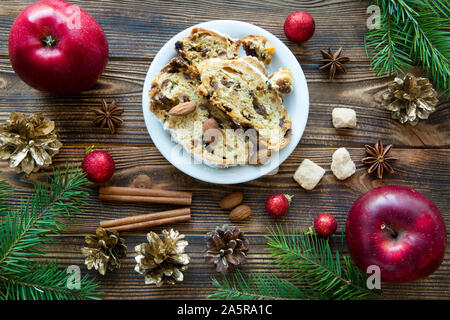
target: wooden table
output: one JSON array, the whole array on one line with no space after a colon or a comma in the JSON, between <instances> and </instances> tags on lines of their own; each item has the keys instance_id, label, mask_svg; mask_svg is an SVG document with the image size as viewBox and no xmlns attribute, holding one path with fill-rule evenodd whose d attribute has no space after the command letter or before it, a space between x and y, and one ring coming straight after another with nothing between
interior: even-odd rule
<instances>
[{"instance_id":1,"label":"wooden table","mask_svg":"<svg viewBox=\"0 0 450 320\"><path fill-rule=\"evenodd\" d=\"M127 186L139 174L149 175L156 186L176 190L191 190L194 195L191 223L172 225L187 236L192 261L181 285L158 288L144 284L143 277L134 272L134 246L145 240L145 231L126 234L128 254L121 269L102 277L90 271L101 283L105 299L204 298L214 290L210 278L215 275L213 267L203 262L204 234L219 225L229 223L228 214L219 208L218 202L226 193L237 190L245 191L245 202L255 210L250 220L238 224L249 236L251 244L248 263L243 270L271 270L267 264L270 260L264 252L266 228L274 223L293 224L308 228L317 213L326 212L337 217L339 230L343 230L349 208L359 195L377 186L389 184L402 184L418 190L435 202L450 226L449 195L449 102L442 102L429 119L413 127L391 120L389 113L380 106L380 97L391 78L374 76L364 50L363 37L366 31L367 4L352 0L316 1L236 0L196 1L133 1L129 0L73 1L91 14L106 31L110 48L110 61L98 84L91 90L74 97L58 97L37 92L26 85L13 72L8 57L8 34L15 17L32 1L2 0L0 4L0 121L5 121L13 110L29 113L40 111L55 121L64 146L55 159L55 167L63 167L67 161L81 163L86 147L92 144L111 153L116 162L117 170L110 184ZM223 18L246 21L264 28L280 38L298 58L309 84L310 104L309 119L301 142L276 175L268 176L244 184L220 186L201 182L180 172L164 159L151 141L143 120L141 101L142 87L147 70L155 55L165 42L178 32L196 23ZM84 213L75 217L64 236L48 250L48 258L57 258L62 265L80 264L83 273L87 272L80 251L85 235L93 233L100 220L115 218L167 209L161 205L103 203L98 200L97 190L93 189ZM382 285L388 298L450 298L450 254L448 250L443 264L434 274L424 280L398 285ZM395 173L380 181L368 175L360 161L364 154L364 144L374 144L377 138L394 145L393 155L400 159L395 164ZM316 30L313 39L301 45L289 42L283 34L283 23L286 16L294 10L307 10L316 20ZM124 109L124 124L115 135L92 125L93 109L100 106L102 99L116 99ZM319 187L309 193L301 189L291 177L303 158L309 158L328 170ZM339 75L335 81L328 81L325 73L320 72L320 49L336 49L341 46L351 61L348 65L348 75ZM357 173L344 182L338 181L330 171L331 155L337 147L347 147L357 166ZM265 198L272 192L292 193L295 199L288 214L284 218L276 220L269 217L264 208ZM31 183L43 179L43 173L29 176L14 173L3 160L0 164L1 177L8 178L20 197L30 196ZM331 110L335 107L350 107L357 111L358 128L338 131L332 127Z\"/></svg>"}]
</instances>

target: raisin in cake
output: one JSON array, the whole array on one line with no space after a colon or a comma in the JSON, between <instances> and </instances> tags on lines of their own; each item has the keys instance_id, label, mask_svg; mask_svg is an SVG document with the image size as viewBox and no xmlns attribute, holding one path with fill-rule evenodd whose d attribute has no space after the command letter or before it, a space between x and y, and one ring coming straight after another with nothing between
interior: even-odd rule
<instances>
[{"instance_id":1,"label":"raisin in cake","mask_svg":"<svg viewBox=\"0 0 450 320\"><path fill-rule=\"evenodd\" d=\"M269 150L277 151L285 147L290 140L292 123L288 113L282 104L282 99L269 80L263 73L245 59L240 58L232 60L209 59L202 62L197 66L201 79L202 84L197 91L208 98L211 103L219 109L225 112L228 116L245 129L254 128L258 133L263 142L267 144Z\"/></svg>"},{"instance_id":2,"label":"raisin in cake","mask_svg":"<svg viewBox=\"0 0 450 320\"><path fill-rule=\"evenodd\" d=\"M240 44L239 40L234 40L229 37L210 30L196 27L192 29L189 37L184 38L180 41L176 42L175 47L180 56L184 59L192 66L194 71L196 71L196 67L201 61L212 58L231 59L235 58L239 56L239 52L238 52Z\"/></svg>"},{"instance_id":3,"label":"raisin in cake","mask_svg":"<svg viewBox=\"0 0 450 320\"><path fill-rule=\"evenodd\" d=\"M268 39L263 36L255 35L248 35L240 40L243 46L244 50L248 56L253 56L262 62L267 66L271 63L272 57L275 51L275 47L273 45Z\"/></svg>"},{"instance_id":4,"label":"raisin in cake","mask_svg":"<svg viewBox=\"0 0 450 320\"><path fill-rule=\"evenodd\" d=\"M198 160L202 160L206 165L221 167L228 167L237 165L256 164L254 153L257 153L255 140L245 136L243 132L235 131L237 125L223 112L210 104L206 98L196 93L197 89L200 84L199 77L182 58L178 57L172 59L160 72L152 83L150 93L150 109L162 122L165 129L169 131L173 140L180 144ZM184 115L170 115L169 111L175 106L185 102L194 102L196 107L191 113ZM207 140L203 134L203 124L210 118L214 118L218 130L210 132Z\"/></svg>"},{"instance_id":5,"label":"raisin in cake","mask_svg":"<svg viewBox=\"0 0 450 320\"><path fill-rule=\"evenodd\" d=\"M293 77L292 73L289 69L285 68L281 68L269 76L269 80L274 89L277 90L281 97L284 97L284 95L288 94L292 91L293 87Z\"/></svg>"}]
</instances>

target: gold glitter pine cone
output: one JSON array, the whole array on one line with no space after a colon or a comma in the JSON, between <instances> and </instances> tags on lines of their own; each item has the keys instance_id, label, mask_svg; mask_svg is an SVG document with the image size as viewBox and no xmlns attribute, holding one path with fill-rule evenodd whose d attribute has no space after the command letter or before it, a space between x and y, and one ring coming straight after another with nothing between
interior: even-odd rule
<instances>
[{"instance_id":1,"label":"gold glitter pine cone","mask_svg":"<svg viewBox=\"0 0 450 320\"><path fill-rule=\"evenodd\" d=\"M10 118L7 122L0 125L0 158L3 160L9 160L9 166L16 169L19 172L24 172L29 175L32 172L37 172L40 168L52 165L52 157L57 154L62 146L55 131L55 123L39 113L33 114L28 117L22 113L11 113Z\"/></svg>"},{"instance_id":2,"label":"gold glitter pine cone","mask_svg":"<svg viewBox=\"0 0 450 320\"><path fill-rule=\"evenodd\" d=\"M165 284L174 284L177 282L182 282L184 278L183 273L187 268L190 261L189 255L185 253L185 248L188 244L186 240L182 240L185 236L174 230L163 230L161 239L156 233L152 232L147 234L148 243L143 243L135 247L137 255L135 259L137 263L135 267L135 271L144 275L146 284L154 284L159 287Z\"/></svg>"},{"instance_id":3,"label":"gold glitter pine cone","mask_svg":"<svg viewBox=\"0 0 450 320\"><path fill-rule=\"evenodd\" d=\"M223 225L221 228L217 227L213 232L209 232L205 237L207 248L204 253L206 263L214 263L216 267L216 272L226 272L233 271L236 266L241 265L247 262L247 253L249 246L249 242L245 237L243 232L236 226L229 227L228 225Z\"/></svg>"},{"instance_id":4,"label":"gold glitter pine cone","mask_svg":"<svg viewBox=\"0 0 450 320\"><path fill-rule=\"evenodd\" d=\"M435 107L439 100L437 92L433 88L431 82L426 78L416 77L408 72L403 79L396 77L388 86L388 90L382 96L382 104L384 108L392 112L392 118L397 120L401 123L409 123L412 125L416 125L419 121L419 119L428 119L429 115L435 111Z\"/></svg>"},{"instance_id":5,"label":"gold glitter pine cone","mask_svg":"<svg viewBox=\"0 0 450 320\"><path fill-rule=\"evenodd\" d=\"M124 240L120 238L117 231L108 231L98 226L95 236L87 236L85 239L87 246L80 249L85 257L85 263L90 271L94 267L101 275L105 275L107 271L112 271L120 268L121 264L120 260L126 257L126 246Z\"/></svg>"}]
</instances>

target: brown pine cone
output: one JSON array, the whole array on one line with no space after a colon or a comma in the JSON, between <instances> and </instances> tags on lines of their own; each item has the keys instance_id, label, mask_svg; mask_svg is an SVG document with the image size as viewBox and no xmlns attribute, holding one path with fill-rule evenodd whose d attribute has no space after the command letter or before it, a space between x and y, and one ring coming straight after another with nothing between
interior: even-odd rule
<instances>
[{"instance_id":1,"label":"brown pine cone","mask_svg":"<svg viewBox=\"0 0 450 320\"><path fill-rule=\"evenodd\" d=\"M227 224L221 227L217 227L213 232L209 232L205 237L207 248L204 253L206 263L215 263L217 272L228 272L233 270L235 266L241 265L247 262L247 253L249 245L248 241L240 230L238 226L229 227Z\"/></svg>"}]
</instances>

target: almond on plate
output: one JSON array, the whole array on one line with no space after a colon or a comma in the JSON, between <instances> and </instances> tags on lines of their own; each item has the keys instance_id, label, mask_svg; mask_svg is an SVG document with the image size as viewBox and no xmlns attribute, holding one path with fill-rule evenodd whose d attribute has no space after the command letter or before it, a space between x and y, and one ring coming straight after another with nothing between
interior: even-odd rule
<instances>
[{"instance_id":1,"label":"almond on plate","mask_svg":"<svg viewBox=\"0 0 450 320\"><path fill-rule=\"evenodd\" d=\"M185 103L181 103L171 108L168 113L173 116L179 116L186 115L191 113L195 110L196 106L197 105L193 102L183 102Z\"/></svg>"}]
</instances>

